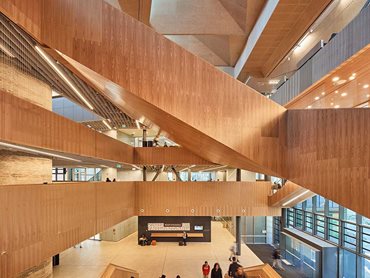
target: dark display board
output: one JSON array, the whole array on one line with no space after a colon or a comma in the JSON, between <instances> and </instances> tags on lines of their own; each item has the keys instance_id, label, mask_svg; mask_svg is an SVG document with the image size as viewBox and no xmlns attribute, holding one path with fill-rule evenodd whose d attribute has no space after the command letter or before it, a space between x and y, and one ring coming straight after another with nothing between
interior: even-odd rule
<instances>
[{"instance_id":1,"label":"dark display board","mask_svg":"<svg viewBox=\"0 0 370 278\"><path fill-rule=\"evenodd\" d=\"M168 216L138 216L138 239L143 233L149 238L152 233L180 233L183 231L182 227L186 227L186 233L203 233L203 238L193 238L189 237L187 241L190 242L211 242L211 217L206 216L206 217ZM159 242L175 242L180 241L180 238L164 237L160 237L156 238L152 238ZM199 229L202 228L203 230Z\"/></svg>"}]
</instances>

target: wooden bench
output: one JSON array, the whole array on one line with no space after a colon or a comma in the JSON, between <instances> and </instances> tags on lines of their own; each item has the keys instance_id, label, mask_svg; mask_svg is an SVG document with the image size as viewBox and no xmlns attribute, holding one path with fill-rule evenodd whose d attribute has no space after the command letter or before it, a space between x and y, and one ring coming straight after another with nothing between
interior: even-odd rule
<instances>
[{"instance_id":1,"label":"wooden bench","mask_svg":"<svg viewBox=\"0 0 370 278\"><path fill-rule=\"evenodd\" d=\"M184 233L173 233L157 232L153 232L155 233L151 233L151 238L166 237L171 237L182 238L183 234ZM187 233L188 238L202 238L204 237L203 233Z\"/></svg>"}]
</instances>

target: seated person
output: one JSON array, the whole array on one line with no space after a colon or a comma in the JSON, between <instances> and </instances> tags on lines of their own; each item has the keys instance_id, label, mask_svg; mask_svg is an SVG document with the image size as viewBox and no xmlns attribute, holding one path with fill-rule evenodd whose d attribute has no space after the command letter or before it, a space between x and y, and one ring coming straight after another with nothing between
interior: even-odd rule
<instances>
[{"instance_id":1,"label":"seated person","mask_svg":"<svg viewBox=\"0 0 370 278\"><path fill-rule=\"evenodd\" d=\"M145 234L142 234L140 238L139 239L139 243L142 247L143 246L147 245L148 240Z\"/></svg>"}]
</instances>

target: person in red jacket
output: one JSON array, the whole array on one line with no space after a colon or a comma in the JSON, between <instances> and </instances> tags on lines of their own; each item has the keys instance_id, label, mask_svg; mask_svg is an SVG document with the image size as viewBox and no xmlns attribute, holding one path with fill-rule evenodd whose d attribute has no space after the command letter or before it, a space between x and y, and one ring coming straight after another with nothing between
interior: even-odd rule
<instances>
[{"instance_id":1,"label":"person in red jacket","mask_svg":"<svg viewBox=\"0 0 370 278\"><path fill-rule=\"evenodd\" d=\"M202 266L203 278L208 278L210 271L210 266L206 260L205 262Z\"/></svg>"}]
</instances>

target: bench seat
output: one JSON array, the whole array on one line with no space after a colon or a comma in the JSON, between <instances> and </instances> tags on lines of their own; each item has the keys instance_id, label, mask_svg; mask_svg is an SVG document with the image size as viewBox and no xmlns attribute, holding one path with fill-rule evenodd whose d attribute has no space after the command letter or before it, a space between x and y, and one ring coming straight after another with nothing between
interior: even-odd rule
<instances>
[{"instance_id":1,"label":"bench seat","mask_svg":"<svg viewBox=\"0 0 370 278\"><path fill-rule=\"evenodd\" d=\"M175 233L157 232L153 232L155 233L151 233L151 238L166 237L175 237L182 238L183 233ZM203 233L187 233L188 238L202 238L204 237Z\"/></svg>"}]
</instances>

